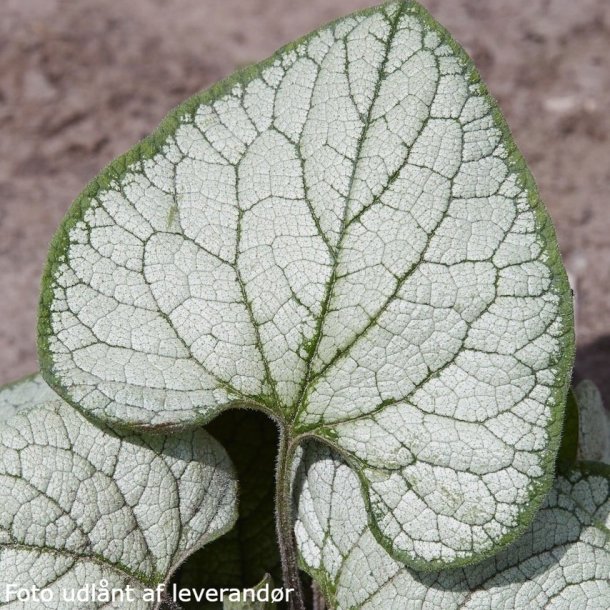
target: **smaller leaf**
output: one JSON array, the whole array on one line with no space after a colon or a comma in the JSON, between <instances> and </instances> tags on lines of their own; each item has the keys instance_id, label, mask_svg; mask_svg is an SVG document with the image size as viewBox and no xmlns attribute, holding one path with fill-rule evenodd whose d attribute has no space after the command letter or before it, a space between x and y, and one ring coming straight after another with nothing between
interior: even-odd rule
<instances>
[{"instance_id":1,"label":"smaller leaf","mask_svg":"<svg viewBox=\"0 0 610 610\"><path fill-rule=\"evenodd\" d=\"M574 394L574 390L570 387L566 400L566 407L564 413L564 420L561 443L557 460L557 472L561 473L566 472L573 468L577 460L578 455L579 435L579 408Z\"/></svg>"},{"instance_id":2,"label":"smaller leaf","mask_svg":"<svg viewBox=\"0 0 610 610\"><path fill-rule=\"evenodd\" d=\"M303 566L320 585L331 607L337 610L362 609L457 610L522 609L607 608L610 592L610 468L603 465L582 466L558 478L533 523L515 543L490 559L464 568L432 572L420 572L409 569L389 556L370 533L357 475L326 447L307 445L296 473L296 483L301 492L295 529Z\"/></svg>"},{"instance_id":3,"label":"smaller leaf","mask_svg":"<svg viewBox=\"0 0 610 610\"><path fill-rule=\"evenodd\" d=\"M270 594L262 596L271 599L270 591L274 588L274 581L268 573L260 583L251 589L243 592L243 600L238 602L224 601L224 610L273 610L277 607L276 604L270 601L257 601L256 596L262 591L267 589Z\"/></svg>"},{"instance_id":4,"label":"smaller leaf","mask_svg":"<svg viewBox=\"0 0 610 610\"><path fill-rule=\"evenodd\" d=\"M574 396L578 406L579 416L579 441L578 456L580 460L589 461L596 461L610 464L610 425L609 416L603 404L600 391L591 380L583 380L574 388Z\"/></svg>"},{"instance_id":5,"label":"smaller leaf","mask_svg":"<svg viewBox=\"0 0 610 610\"><path fill-rule=\"evenodd\" d=\"M22 408L28 407L58 398L54 392L45 382L40 375L35 374L18 381L4 386L0 388L0 422L7 420L14 415Z\"/></svg>"},{"instance_id":6,"label":"smaller leaf","mask_svg":"<svg viewBox=\"0 0 610 610\"><path fill-rule=\"evenodd\" d=\"M221 446L202 429L170 437L118 433L107 427L98 428L56 396L51 401L40 377L32 377L0 391L0 418L4 419L0 435L0 484L3 490L3 501L0 513L0 605L10 608L24 608L23 602L15 601L15 590L37 587L49 590L56 603L45 607L61 608L71 604L70 595L85 586L108 587L126 592L131 586L134 599L124 604L132 610L147 610L158 607L157 599L146 599L146 591L168 581L175 569L187 556L230 529L236 518L237 488L231 462ZM106 600L92 600L87 609L109 607Z\"/></svg>"}]
</instances>

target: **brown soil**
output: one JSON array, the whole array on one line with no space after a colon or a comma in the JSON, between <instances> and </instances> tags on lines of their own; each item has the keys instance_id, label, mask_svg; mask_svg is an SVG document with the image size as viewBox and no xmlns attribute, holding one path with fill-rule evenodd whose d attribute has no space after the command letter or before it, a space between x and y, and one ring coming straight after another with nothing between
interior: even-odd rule
<instances>
[{"instance_id":1,"label":"brown soil","mask_svg":"<svg viewBox=\"0 0 610 610\"><path fill-rule=\"evenodd\" d=\"M0 383L36 370L35 328L39 278L50 238L71 201L100 168L152 130L168 110L183 99L241 66L265 58L279 46L331 19L369 4L364 0L168 0L3 0L0 12L0 276L3 286L0 302ZM610 298L610 215L607 210L610 188L610 5L609 0L426 0L422 1L471 53L491 90L497 98L532 169L557 228L561 248L577 294L578 375L594 378L610 403Z\"/></svg>"}]
</instances>

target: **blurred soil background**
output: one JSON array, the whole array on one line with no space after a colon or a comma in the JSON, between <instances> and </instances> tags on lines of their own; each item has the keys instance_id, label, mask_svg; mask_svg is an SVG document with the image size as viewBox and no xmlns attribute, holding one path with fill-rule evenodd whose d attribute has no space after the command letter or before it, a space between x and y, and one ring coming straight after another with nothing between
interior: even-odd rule
<instances>
[{"instance_id":1,"label":"blurred soil background","mask_svg":"<svg viewBox=\"0 0 610 610\"><path fill-rule=\"evenodd\" d=\"M242 66L265 58L281 45L337 17L370 4L360 0L88 0L0 0L0 326L0 384L37 370L35 336L39 280L49 241L72 200L102 167L151 131L175 104ZM560 245L577 297L577 376L593 378L610 404L610 148L610 0L422 0L424 4L468 50L500 105L534 174L557 229Z\"/></svg>"}]
</instances>

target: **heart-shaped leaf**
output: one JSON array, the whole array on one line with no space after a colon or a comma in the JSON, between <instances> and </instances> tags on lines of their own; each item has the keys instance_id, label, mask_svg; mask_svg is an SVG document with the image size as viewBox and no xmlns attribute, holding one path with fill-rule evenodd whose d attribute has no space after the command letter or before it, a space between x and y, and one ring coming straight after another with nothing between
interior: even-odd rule
<instances>
[{"instance_id":1,"label":"heart-shaped leaf","mask_svg":"<svg viewBox=\"0 0 610 610\"><path fill-rule=\"evenodd\" d=\"M393 555L421 568L463 564L493 553L527 527L551 482L573 350L571 298L552 227L531 177L497 109L466 54L418 4L405 0L360 12L325 27L191 99L174 111L153 135L107 168L76 201L53 243L45 276L40 321L40 350L45 378L72 404L98 419L133 427L160 429L194 426L239 403L271 414L281 423L290 450L305 436L314 436L339 449L360 477L376 536Z\"/></svg>"},{"instance_id":2,"label":"heart-shaped leaf","mask_svg":"<svg viewBox=\"0 0 610 610\"><path fill-rule=\"evenodd\" d=\"M32 587L49 590L52 598L44 607L55 608L76 607L70 600L82 587L115 588L132 597L127 607L135 610L156 608L160 605L145 592L168 581L172 573L186 557L232 527L236 516L237 490L232 466L224 450L203 430L184 432L173 437L120 434L106 428L98 428L57 397L49 399L49 390L39 378L32 378L0 391L0 419L11 404L18 411L3 421L0 431L0 479L2 483L2 508L0 512L0 605L10 608L37 607L31 599L25 606L14 597L20 591L32 591ZM118 607L103 600L97 602L89 592L87 608Z\"/></svg>"},{"instance_id":3,"label":"heart-shaped leaf","mask_svg":"<svg viewBox=\"0 0 610 610\"><path fill-rule=\"evenodd\" d=\"M458 569L424 573L413 571L391 558L370 533L358 478L340 458L327 449L309 445L297 470L297 485L300 491L296 529L303 565L321 586L330 605L337 610L357 608L363 610L369 609L450 610L460 609L477 610L539 608L554 610L569 608L606 608L610 595L610 467L599 465L583 466L558 479L532 524L518 541L492 558L478 564Z\"/></svg>"}]
</instances>

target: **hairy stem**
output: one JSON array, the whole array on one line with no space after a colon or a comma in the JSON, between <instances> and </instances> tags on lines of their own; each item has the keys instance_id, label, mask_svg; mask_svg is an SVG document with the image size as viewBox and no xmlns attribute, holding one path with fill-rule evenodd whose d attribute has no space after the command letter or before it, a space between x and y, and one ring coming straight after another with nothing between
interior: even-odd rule
<instances>
[{"instance_id":1,"label":"hairy stem","mask_svg":"<svg viewBox=\"0 0 610 610\"><path fill-rule=\"evenodd\" d=\"M164 591L161 596L162 603L161 608L165 610L182 610L181 606L177 604L175 600L171 597L167 591Z\"/></svg>"},{"instance_id":2,"label":"hairy stem","mask_svg":"<svg viewBox=\"0 0 610 610\"><path fill-rule=\"evenodd\" d=\"M318 584L313 580L312 586L313 610L327 610L326 602L321 590Z\"/></svg>"},{"instance_id":3,"label":"hairy stem","mask_svg":"<svg viewBox=\"0 0 610 610\"><path fill-rule=\"evenodd\" d=\"M278 543L282 564L283 581L285 589L291 589L289 600L289 610L305 610L304 597L298 566L296 544L294 536L291 489L291 467L296 447L286 429L281 426L280 431L278 458L276 473L276 527Z\"/></svg>"}]
</instances>

